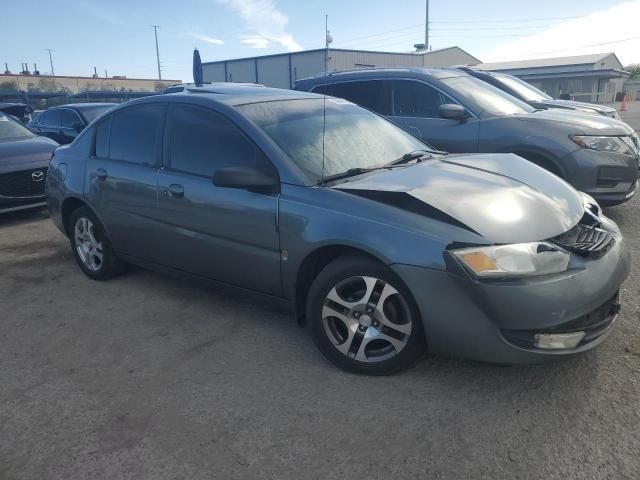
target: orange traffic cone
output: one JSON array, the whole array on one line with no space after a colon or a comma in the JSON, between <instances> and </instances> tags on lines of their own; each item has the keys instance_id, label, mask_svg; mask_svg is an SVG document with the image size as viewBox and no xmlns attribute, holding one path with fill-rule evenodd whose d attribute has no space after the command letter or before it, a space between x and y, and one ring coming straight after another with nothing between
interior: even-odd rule
<instances>
[{"instance_id":1,"label":"orange traffic cone","mask_svg":"<svg viewBox=\"0 0 640 480\"><path fill-rule=\"evenodd\" d=\"M620 110L618 111L625 112L628 110L627 107L627 95L625 94L623 98L621 103Z\"/></svg>"}]
</instances>

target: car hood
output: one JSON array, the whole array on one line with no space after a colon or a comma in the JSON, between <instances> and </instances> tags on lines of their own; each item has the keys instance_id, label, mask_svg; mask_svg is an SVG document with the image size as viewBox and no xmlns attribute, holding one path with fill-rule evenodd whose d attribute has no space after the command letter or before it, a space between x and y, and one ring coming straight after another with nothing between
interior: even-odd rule
<instances>
[{"instance_id":1,"label":"car hood","mask_svg":"<svg viewBox=\"0 0 640 480\"><path fill-rule=\"evenodd\" d=\"M58 147L57 143L49 138L34 136L34 137L12 140L0 141L0 173L5 172L47 166L51 158L52 152Z\"/></svg>"},{"instance_id":2,"label":"car hood","mask_svg":"<svg viewBox=\"0 0 640 480\"><path fill-rule=\"evenodd\" d=\"M476 154L470 155L450 155L437 160L429 160L403 168L384 170L337 185L332 188L403 208L412 202L398 201L406 195L431 208L423 209L422 214L464 227L481 235L489 242L499 244L538 241L554 237L571 229L584 216L584 197L570 185L552 174L513 154ZM415 213L420 209L411 208Z\"/></svg>"},{"instance_id":3,"label":"car hood","mask_svg":"<svg viewBox=\"0 0 640 480\"><path fill-rule=\"evenodd\" d=\"M617 111L615 108L585 102L581 102L566 100L559 100L553 99L551 100L546 100L541 103L550 107L555 107L573 109L588 109L604 115L610 115Z\"/></svg>"},{"instance_id":4,"label":"car hood","mask_svg":"<svg viewBox=\"0 0 640 480\"><path fill-rule=\"evenodd\" d=\"M531 113L513 115L505 118L515 118L521 121L539 124L544 124L551 127L555 130L562 128L573 134L592 135L601 135L618 136L631 135L635 132L625 123L615 119L600 115L597 116L589 113L572 110L571 111L554 109L536 111Z\"/></svg>"}]
</instances>

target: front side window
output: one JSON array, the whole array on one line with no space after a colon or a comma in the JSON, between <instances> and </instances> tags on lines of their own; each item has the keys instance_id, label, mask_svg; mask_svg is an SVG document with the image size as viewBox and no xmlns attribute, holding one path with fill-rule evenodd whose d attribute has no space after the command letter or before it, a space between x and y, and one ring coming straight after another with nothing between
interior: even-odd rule
<instances>
[{"instance_id":1,"label":"front side window","mask_svg":"<svg viewBox=\"0 0 640 480\"><path fill-rule=\"evenodd\" d=\"M76 124L80 122L80 119L76 113L68 109L60 109L60 127L65 128L73 128Z\"/></svg>"},{"instance_id":2,"label":"front side window","mask_svg":"<svg viewBox=\"0 0 640 480\"><path fill-rule=\"evenodd\" d=\"M381 166L399 158L406 153L427 148L426 145L390 122L379 116L358 106L340 99L324 98L253 103L236 107L267 134L287 155L313 183L319 183L323 178L357 168L371 168Z\"/></svg>"},{"instance_id":3,"label":"front side window","mask_svg":"<svg viewBox=\"0 0 640 480\"><path fill-rule=\"evenodd\" d=\"M61 119L61 113L60 109L52 109L42 115L40 122L40 124L46 127L59 127Z\"/></svg>"},{"instance_id":4,"label":"front side window","mask_svg":"<svg viewBox=\"0 0 640 480\"><path fill-rule=\"evenodd\" d=\"M142 105L126 108L115 112L111 117L111 126L109 146L109 158L113 160L120 160L143 165L152 166L157 165L157 151L162 128L165 106L158 104Z\"/></svg>"},{"instance_id":5,"label":"front side window","mask_svg":"<svg viewBox=\"0 0 640 480\"><path fill-rule=\"evenodd\" d=\"M366 108L382 115L391 115L391 91L390 82L386 80L371 80L367 81L359 81L334 84L331 95L348 100L351 102Z\"/></svg>"},{"instance_id":6,"label":"front side window","mask_svg":"<svg viewBox=\"0 0 640 480\"><path fill-rule=\"evenodd\" d=\"M168 119L167 151L169 168L187 173L201 176L212 177L217 169L232 166L243 166L250 167L261 166L262 156L258 149L237 126L223 116L205 108L183 105L175 105L170 108Z\"/></svg>"},{"instance_id":7,"label":"front side window","mask_svg":"<svg viewBox=\"0 0 640 480\"><path fill-rule=\"evenodd\" d=\"M421 82L405 80L398 80L394 82L394 115L402 117L435 118L440 118L439 108L442 104L449 103L455 103L440 92L431 86Z\"/></svg>"}]
</instances>

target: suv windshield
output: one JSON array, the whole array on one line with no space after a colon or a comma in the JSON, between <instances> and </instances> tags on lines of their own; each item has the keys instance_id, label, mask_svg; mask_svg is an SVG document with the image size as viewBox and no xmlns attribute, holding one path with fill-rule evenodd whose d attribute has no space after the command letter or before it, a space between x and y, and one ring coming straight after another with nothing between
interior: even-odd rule
<instances>
[{"instance_id":1,"label":"suv windshield","mask_svg":"<svg viewBox=\"0 0 640 480\"><path fill-rule=\"evenodd\" d=\"M530 84L516 77L508 75L496 73L490 74L497 80L514 91L516 92L528 101L539 102L553 99L550 96L534 87Z\"/></svg>"},{"instance_id":2,"label":"suv windshield","mask_svg":"<svg viewBox=\"0 0 640 480\"><path fill-rule=\"evenodd\" d=\"M308 177L312 183L320 183L323 178L339 174L354 169L366 169L379 167L389 163L410 152L430 148L423 143L390 122L371 112L344 100L327 97L325 98L275 101L242 105L237 108L256 124L275 142Z\"/></svg>"},{"instance_id":3,"label":"suv windshield","mask_svg":"<svg viewBox=\"0 0 640 480\"><path fill-rule=\"evenodd\" d=\"M474 77L464 75L442 79L441 82L453 90L470 109L477 113L485 112L491 115L500 116L534 112L535 109L505 92Z\"/></svg>"},{"instance_id":4,"label":"suv windshield","mask_svg":"<svg viewBox=\"0 0 640 480\"><path fill-rule=\"evenodd\" d=\"M0 114L0 141L21 138L26 138L34 136L32 132L17 121L5 115Z\"/></svg>"}]
</instances>

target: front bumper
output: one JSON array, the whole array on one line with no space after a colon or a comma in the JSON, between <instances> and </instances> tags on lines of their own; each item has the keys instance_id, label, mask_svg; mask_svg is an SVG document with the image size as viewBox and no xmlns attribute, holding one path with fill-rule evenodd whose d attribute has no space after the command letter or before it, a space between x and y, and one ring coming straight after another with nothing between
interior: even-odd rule
<instances>
[{"instance_id":1,"label":"front bumper","mask_svg":"<svg viewBox=\"0 0 640 480\"><path fill-rule=\"evenodd\" d=\"M22 197L7 197L0 195L0 213L6 213L21 210L44 207L46 204L44 196Z\"/></svg>"},{"instance_id":2,"label":"front bumper","mask_svg":"<svg viewBox=\"0 0 640 480\"><path fill-rule=\"evenodd\" d=\"M597 200L601 206L611 206L623 203L631 199L636 192L638 186L639 158L628 155L584 149L579 149L570 154L570 158L565 159L565 163L575 165L575 171L569 174L572 185L579 190L589 194Z\"/></svg>"},{"instance_id":3,"label":"front bumper","mask_svg":"<svg viewBox=\"0 0 640 480\"><path fill-rule=\"evenodd\" d=\"M559 350L545 350L514 340L513 332L528 333L562 331L567 322L576 321L600 309L615 297L630 270L630 255L623 237L617 237L615 242L605 255L597 259L580 258L566 274L517 281L483 282L472 280L463 273L441 271L406 265L392 265L393 269L404 281L413 293L422 318L428 346L432 353L496 363L516 364L521 363L538 363L569 356L591 349L603 341L612 331L616 313L600 318L603 328L573 349Z\"/></svg>"}]
</instances>

